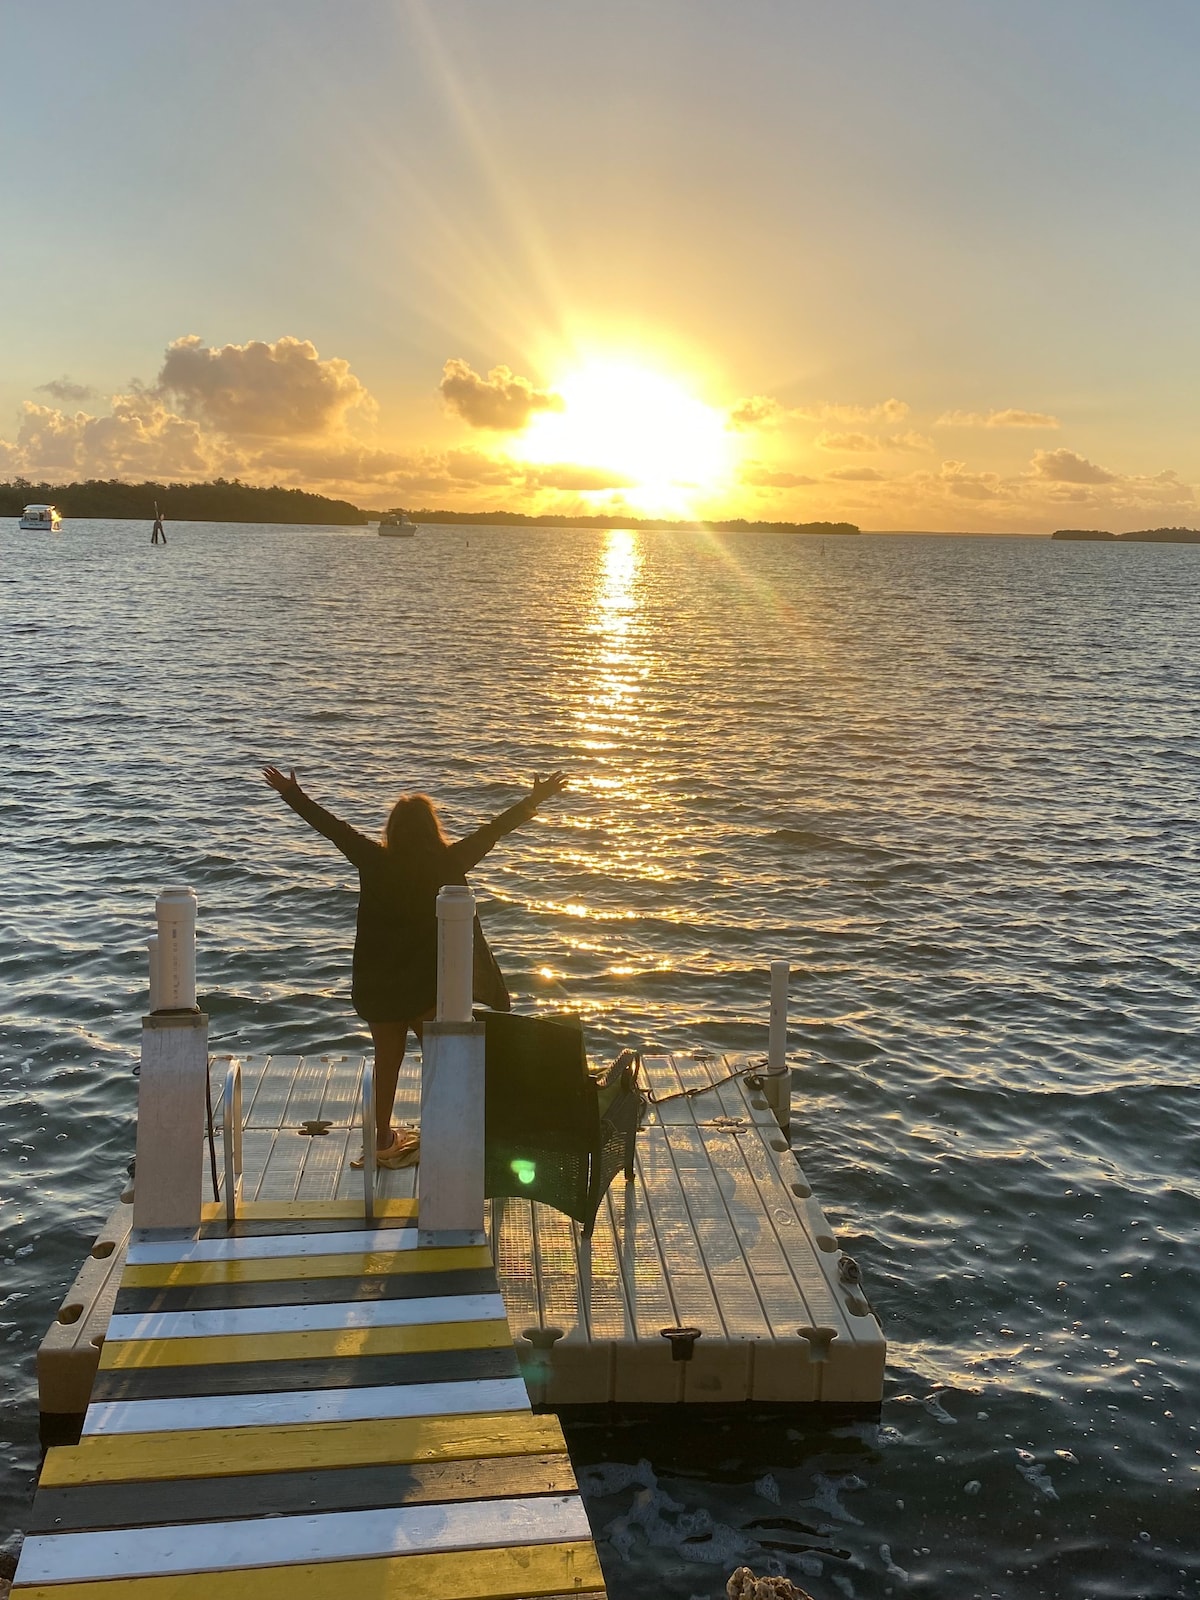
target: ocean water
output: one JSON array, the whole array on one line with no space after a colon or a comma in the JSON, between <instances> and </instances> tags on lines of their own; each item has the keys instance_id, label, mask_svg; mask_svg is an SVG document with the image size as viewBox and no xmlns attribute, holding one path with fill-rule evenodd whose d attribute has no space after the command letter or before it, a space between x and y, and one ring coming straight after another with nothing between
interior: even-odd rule
<instances>
[{"instance_id":1,"label":"ocean water","mask_svg":"<svg viewBox=\"0 0 1200 1600\"><path fill-rule=\"evenodd\" d=\"M613 1596L717 1597L735 1565L785 1572L817 1596L1167 1597L1200 1593L1200 1229L1198 756L1200 752L1200 553L1188 548L898 536L829 539L443 527L397 542L360 530L174 524L157 550L145 524L72 522L54 537L0 521L0 1262L0 1541L20 1537L38 1462L34 1348L123 1181L133 1142L145 944L159 887L190 882L200 896L200 986L216 1047L245 1051L365 1047L347 998L355 887L339 857L293 818L257 776L262 762L294 765L311 794L369 830L401 789L428 789L457 830L511 803L536 770L567 768L572 788L478 869L484 919L519 1005L582 1008L594 1057L628 1044L753 1049L765 1039L769 959L792 961L795 1147L844 1245L859 1261L891 1345L880 1419L817 1425L799 1413L714 1428L680 1422L569 1431Z\"/></svg>"}]
</instances>

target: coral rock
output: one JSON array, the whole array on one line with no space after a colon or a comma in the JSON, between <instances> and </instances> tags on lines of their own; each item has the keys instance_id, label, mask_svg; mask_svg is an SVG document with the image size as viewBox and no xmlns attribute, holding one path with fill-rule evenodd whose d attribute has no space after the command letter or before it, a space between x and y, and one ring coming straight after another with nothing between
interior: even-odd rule
<instances>
[{"instance_id":1,"label":"coral rock","mask_svg":"<svg viewBox=\"0 0 1200 1600\"><path fill-rule=\"evenodd\" d=\"M808 1592L800 1588L785 1577L779 1576L756 1577L748 1567L741 1567L734 1572L727 1582L726 1589L729 1600L813 1600Z\"/></svg>"}]
</instances>

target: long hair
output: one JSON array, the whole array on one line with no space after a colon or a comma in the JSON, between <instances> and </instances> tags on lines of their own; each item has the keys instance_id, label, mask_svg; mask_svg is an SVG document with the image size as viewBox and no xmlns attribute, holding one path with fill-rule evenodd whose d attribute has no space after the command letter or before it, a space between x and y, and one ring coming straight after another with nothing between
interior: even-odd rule
<instances>
[{"instance_id":1,"label":"long hair","mask_svg":"<svg viewBox=\"0 0 1200 1600\"><path fill-rule=\"evenodd\" d=\"M426 794L402 795L394 805L388 817L384 832L384 843L388 849L416 861L434 861L447 849L449 843L443 832L433 802Z\"/></svg>"}]
</instances>

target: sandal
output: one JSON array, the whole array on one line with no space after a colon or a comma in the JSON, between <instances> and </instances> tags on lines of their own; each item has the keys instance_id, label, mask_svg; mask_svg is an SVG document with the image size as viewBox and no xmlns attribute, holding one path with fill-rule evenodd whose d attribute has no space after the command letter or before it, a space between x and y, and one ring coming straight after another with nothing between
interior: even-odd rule
<instances>
[{"instance_id":1,"label":"sandal","mask_svg":"<svg viewBox=\"0 0 1200 1600\"><path fill-rule=\"evenodd\" d=\"M411 1129L393 1130L391 1145L376 1151L375 1164L377 1168L398 1169L415 1164L419 1158L420 1133ZM350 1163L352 1169L361 1170L363 1166L363 1158L359 1157Z\"/></svg>"}]
</instances>

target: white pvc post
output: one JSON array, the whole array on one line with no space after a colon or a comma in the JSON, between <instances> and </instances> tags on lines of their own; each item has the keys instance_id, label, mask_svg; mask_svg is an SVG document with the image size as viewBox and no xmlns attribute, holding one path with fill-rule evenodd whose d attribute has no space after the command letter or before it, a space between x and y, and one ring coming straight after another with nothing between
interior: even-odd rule
<instances>
[{"instance_id":1,"label":"white pvc post","mask_svg":"<svg viewBox=\"0 0 1200 1600\"><path fill-rule=\"evenodd\" d=\"M476 900L470 887L450 885L442 888L437 898L438 940L437 998L436 1021L441 1022L472 1022L473 930Z\"/></svg>"},{"instance_id":2,"label":"white pvc post","mask_svg":"<svg viewBox=\"0 0 1200 1600\"><path fill-rule=\"evenodd\" d=\"M192 889L163 890L156 904L158 933L151 941L151 1012L143 1018L134 1193L133 1228L196 1233L201 1217L209 1018L195 1006L195 933L196 899Z\"/></svg>"},{"instance_id":3,"label":"white pvc post","mask_svg":"<svg viewBox=\"0 0 1200 1600\"><path fill-rule=\"evenodd\" d=\"M472 1020L472 988L475 900L469 887L446 885L438 895L438 986L436 1019L425 1026L423 1047L420 1162L418 1172L418 1239L442 1244L483 1242L484 1184L484 1026Z\"/></svg>"},{"instance_id":4,"label":"white pvc post","mask_svg":"<svg viewBox=\"0 0 1200 1600\"><path fill-rule=\"evenodd\" d=\"M195 957L196 897L191 888L163 889L156 902L157 942L157 958L159 977L159 1004L155 1009L168 1011L196 1009Z\"/></svg>"},{"instance_id":5,"label":"white pvc post","mask_svg":"<svg viewBox=\"0 0 1200 1600\"><path fill-rule=\"evenodd\" d=\"M157 934L148 937L146 944L148 957L149 979L149 1011L153 1012L159 1009L161 988L158 960L158 937Z\"/></svg>"},{"instance_id":6,"label":"white pvc post","mask_svg":"<svg viewBox=\"0 0 1200 1600\"><path fill-rule=\"evenodd\" d=\"M764 1081L766 1097L780 1127L786 1131L790 1123L791 1108L790 1079L787 1063L788 994L790 967L786 960L773 960L770 967L770 1009L768 1055L767 1065L769 1074Z\"/></svg>"}]
</instances>

